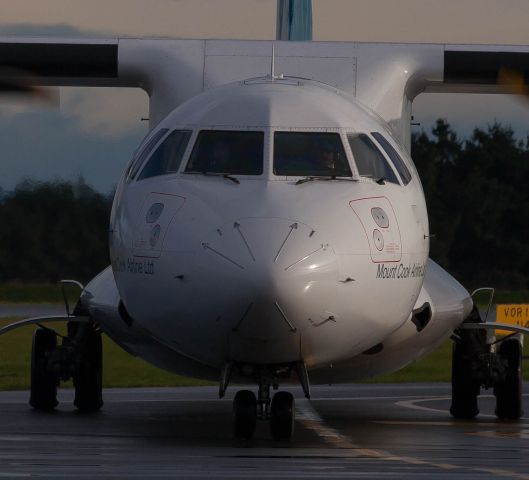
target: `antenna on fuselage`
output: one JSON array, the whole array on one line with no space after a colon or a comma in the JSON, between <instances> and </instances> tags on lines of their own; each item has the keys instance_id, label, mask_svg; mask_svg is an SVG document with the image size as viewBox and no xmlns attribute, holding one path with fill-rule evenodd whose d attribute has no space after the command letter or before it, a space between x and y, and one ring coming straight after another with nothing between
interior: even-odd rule
<instances>
[{"instance_id":1,"label":"antenna on fuselage","mask_svg":"<svg viewBox=\"0 0 529 480\"><path fill-rule=\"evenodd\" d=\"M283 74L276 75L276 49L274 45L272 43L272 57L270 60L270 78L272 81L277 80L281 78L283 78Z\"/></svg>"},{"instance_id":2,"label":"antenna on fuselage","mask_svg":"<svg viewBox=\"0 0 529 480\"><path fill-rule=\"evenodd\" d=\"M271 67L271 72L270 74L272 81L275 79L275 47L276 46L272 45L272 51L271 62L270 69Z\"/></svg>"},{"instance_id":3,"label":"antenna on fuselage","mask_svg":"<svg viewBox=\"0 0 529 480\"><path fill-rule=\"evenodd\" d=\"M272 52L270 68L270 78L272 81L279 79L283 79L283 74L276 75L275 72L275 47L272 43Z\"/></svg>"}]
</instances>

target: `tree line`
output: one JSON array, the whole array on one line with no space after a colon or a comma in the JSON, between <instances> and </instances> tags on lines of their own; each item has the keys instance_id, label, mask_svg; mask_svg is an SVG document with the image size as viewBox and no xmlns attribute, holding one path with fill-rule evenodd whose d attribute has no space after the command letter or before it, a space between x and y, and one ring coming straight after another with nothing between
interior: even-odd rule
<instances>
[{"instance_id":1,"label":"tree line","mask_svg":"<svg viewBox=\"0 0 529 480\"><path fill-rule=\"evenodd\" d=\"M431 257L444 267L469 289L485 285L503 289L525 289L529 287L529 141L518 141L510 128L495 124L483 129L476 129L468 139L460 139L446 121L438 120L431 132L415 134L412 139L412 154L421 179L427 200L431 233L435 235L431 240ZM112 196L101 195L80 179L75 182L39 182L23 181L11 192L0 191L0 282L54 282L62 278L74 278L86 282L109 264L108 249L108 225Z\"/></svg>"},{"instance_id":2,"label":"tree line","mask_svg":"<svg viewBox=\"0 0 529 480\"><path fill-rule=\"evenodd\" d=\"M438 120L430 135L423 132L413 136L412 156L419 172L425 193L429 214L431 233L435 235L431 242L430 256L446 269L468 288L487 286L508 290L529 288L529 147L529 140L517 141L512 129L496 123L484 129L475 129L469 139L461 140L446 121Z\"/></svg>"},{"instance_id":3,"label":"tree line","mask_svg":"<svg viewBox=\"0 0 529 480\"><path fill-rule=\"evenodd\" d=\"M0 200L0 282L56 282L61 279L71 278L86 282L109 264L108 243L108 230L111 198L95 191L81 178L74 182L59 181L53 182L44 182L22 181L12 192L4 192Z\"/></svg>"}]
</instances>

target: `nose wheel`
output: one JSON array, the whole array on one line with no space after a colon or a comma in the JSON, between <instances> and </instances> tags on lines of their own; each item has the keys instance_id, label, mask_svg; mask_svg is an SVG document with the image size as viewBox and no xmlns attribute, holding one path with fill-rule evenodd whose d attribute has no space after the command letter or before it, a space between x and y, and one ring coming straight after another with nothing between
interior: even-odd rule
<instances>
[{"instance_id":1,"label":"nose wheel","mask_svg":"<svg viewBox=\"0 0 529 480\"><path fill-rule=\"evenodd\" d=\"M258 386L257 396L250 390L239 390L233 399L233 432L236 439L250 440L253 436L256 429L257 420L269 421L271 437L277 441L289 441L294 433L295 415L295 401L293 396L290 392L280 391L274 394L272 399L270 392L272 385L275 391L278 387L278 378L289 378L291 371L296 371L306 398L310 400L310 386L306 367L303 362L276 366L257 366L244 376L252 375ZM226 391L234 364L229 361L225 367L221 376L219 395L222 399ZM243 369L239 367L242 374Z\"/></svg>"},{"instance_id":2,"label":"nose wheel","mask_svg":"<svg viewBox=\"0 0 529 480\"><path fill-rule=\"evenodd\" d=\"M270 423L270 430L272 438L277 441L286 441L290 440L294 431L295 411L295 402L292 393L282 391L278 392L274 395L272 400L264 403L256 397L252 391L246 390L241 390L237 392L233 401L233 430L235 438L246 440L252 439L255 432L257 420L268 420Z\"/></svg>"}]
</instances>

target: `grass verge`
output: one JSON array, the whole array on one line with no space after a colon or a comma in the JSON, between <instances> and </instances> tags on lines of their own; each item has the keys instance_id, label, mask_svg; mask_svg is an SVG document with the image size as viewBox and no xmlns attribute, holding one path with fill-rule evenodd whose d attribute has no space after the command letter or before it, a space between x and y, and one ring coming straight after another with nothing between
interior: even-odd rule
<instances>
[{"instance_id":1,"label":"grass verge","mask_svg":"<svg viewBox=\"0 0 529 480\"><path fill-rule=\"evenodd\" d=\"M61 286L58 284L44 284L0 283L0 303L63 303L63 299L61 291ZM80 292L78 288L74 286L66 286L66 293L71 304L75 304L79 296Z\"/></svg>"},{"instance_id":2,"label":"grass verge","mask_svg":"<svg viewBox=\"0 0 529 480\"><path fill-rule=\"evenodd\" d=\"M103 379L105 387L139 387L162 386L186 386L203 385L208 384L200 380L178 376L157 368L138 358L131 356L104 335L103 337L104 365ZM8 333L0 338L0 390L20 390L29 388L30 366L32 335L34 327L28 326ZM0 319L0 327L17 319L16 318ZM64 328L53 327L64 335ZM71 383L60 386L68 387Z\"/></svg>"},{"instance_id":3,"label":"grass verge","mask_svg":"<svg viewBox=\"0 0 529 480\"><path fill-rule=\"evenodd\" d=\"M183 377L164 371L128 354L119 347L107 337L103 335L104 349L104 387L196 386L209 384L200 380ZM31 343L34 327L27 327L10 332L4 336L0 337L0 390L17 390L29 388L29 371L31 352ZM451 341L447 341L434 352L422 360L394 373L375 377L364 381L368 383L430 382L449 382L451 375ZM525 360L524 365L524 379L529 381L529 361ZM17 319L12 318L0 320L0 327ZM529 355L529 349L526 345L523 355ZM58 328L59 332L64 334L64 329ZM68 387L72 385L66 384L62 386Z\"/></svg>"}]
</instances>

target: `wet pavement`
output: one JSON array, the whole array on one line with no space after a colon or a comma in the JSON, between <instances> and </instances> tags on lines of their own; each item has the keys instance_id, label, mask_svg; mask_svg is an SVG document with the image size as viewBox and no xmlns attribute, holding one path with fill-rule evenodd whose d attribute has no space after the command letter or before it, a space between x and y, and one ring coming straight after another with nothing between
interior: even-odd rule
<instances>
[{"instance_id":1,"label":"wet pavement","mask_svg":"<svg viewBox=\"0 0 529 480\"><path fill-rule=\"evenodd\" d=\"M89 415L78 414L72 407L72 391L64 390L60 393L61 403L56 412L46 415L31 410L27 404L28 392L0 392L0 477L13 478L29 476L44 478L240 478L457 478L472 479L505 478L529 479L529 417L516 422L498 422L494 416L494 399L490 394L480 397L481 415L474 421L454 421L448 414L450 391L449 384L374 384L313 387L311 402L301 397L299 387L290 389L296 396L297 413L295 434L291 442L275 442L271 440L266 422L259 422L253 441L235 441L231 434L231 402L236 388L230 388L226 399L218 400L215 387L139 389L114 389L105 391L105 406L100 413ZM529 413L529 397L525 394L525 411Z\"/></svg>"}]
</instances>

